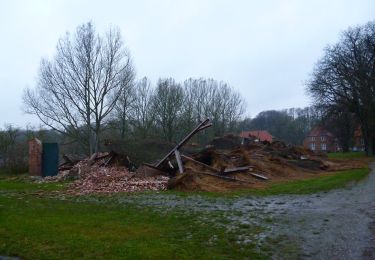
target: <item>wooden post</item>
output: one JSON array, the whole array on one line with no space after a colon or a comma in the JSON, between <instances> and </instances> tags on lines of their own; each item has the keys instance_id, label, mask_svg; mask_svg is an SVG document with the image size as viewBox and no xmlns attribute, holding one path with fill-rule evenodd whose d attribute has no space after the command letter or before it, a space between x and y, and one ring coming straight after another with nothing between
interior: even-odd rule
<instances>
[{"instance_id":1,"label":"wooden post","mask_svg":"<svg viewBox=\"0 0 375 260\"><path fill-rule=\"evenodd\" d=\"M174 153L175 153L176 160L179 168L179 172L182 174L184 171L182 162L180 152L177 150L176 149Z\"/></svg>"}]
</instances>

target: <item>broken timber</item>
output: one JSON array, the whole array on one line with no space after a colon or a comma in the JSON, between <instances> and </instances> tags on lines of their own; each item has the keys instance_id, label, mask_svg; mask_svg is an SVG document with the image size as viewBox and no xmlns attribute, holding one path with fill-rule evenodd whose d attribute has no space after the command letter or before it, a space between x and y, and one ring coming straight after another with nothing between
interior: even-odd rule
<instances>
[{"instance_id":1,"label":"broken timber","mask_svg":"<svg viewBox=\"0 0 375 260\"><path fill-rule=\"evenodd\" d=\"M183 173L184 171L182 162L180 152L177 150L174 151L176 159L180 173Z\"/></svg>"},{"instance_id":2,"label":"broken timber","mask_svg":"<svg viewBox=\"0 0 375 260\"><path fill-rule=\"evenodd\" d=\"M184 138L166 155L157 163L154 165L157 169L159 167L167 161L169 157L175 154L176 159L178 164L180 173L183 173L183 167L180 154L178 150L179 149L186 143L198 132L212 126L212 125L213 124L209 123L209 119L207 119L202 122L195 128Z\"/></svg>"},{"instance_id":3,"label":"broken timber","mask_svg":"<svg viewBox=\"0 0 375 260\"><path fill-rule=\"evenodd\" d=\"M185 155L181 155L182 158L186 160L190 161L194 163L210 170L217 173L219 173L221 172L217 169L208 165L198 161L192 158Z\"/></svg>"},{"instance_id":4,"label":"broken timber","mask_svg":"<svg viewBox=\"0 0 375 260\"><path fill-rule=\"evenodd\" d=\"M181 155L182 158L186 160L190 161L194 163L210 170L216 173L218 174L216 174L203 172L199 172L199 174L207 175L210 176L214 177L219 178L230 181L235 181L240 182L253 184L253 182L242 180L231 177L221 175L221 171L215 168L203 163L193 159L193 158L183 155ZM227 169L232 171L230 172L234 172L235 169L239 169L239 171L244 170L245 167L239 167L237 168L229 169ZM246 166L246 170L247 170L251 167ZM226 172L225 170L224 173Z\"/></svg>"},{"instance_id":5,"label":"broken timber","mask_svg":"<svg viewBox=\"0 0 375 260\"><path fill-rule=\"evenodd\" d=\"M254 177L258 178L259 179L266 180L270 179L268 177L258 174L254 173L250 173L250 172L248 173Z\"/></svg>"},{"instance_id":6,"label":"broken timber","mask_svg":"<svg viewBox=\"0 0 375 260\"><path fill-rule=\"evenodd\" d=\"M238 172L245 172L249 170L250 168L251 170L251 166L245 166L241 167L238 167L226 169L222 172L225 174L226 174Z\"/></svg>"},{"instance_id":7,"label":"broken timber","mask_svg":"<svg viewBox=\"0 0 375 260\"><path fill-rule=\"evenodd\" d=\"M254 184L253 182L242 180L231 177L220 175L210 173L200 172L197 174L201 174L210 176L226 180L231 181L241 182L250 184Z\"/></svg>"}]
</instances>

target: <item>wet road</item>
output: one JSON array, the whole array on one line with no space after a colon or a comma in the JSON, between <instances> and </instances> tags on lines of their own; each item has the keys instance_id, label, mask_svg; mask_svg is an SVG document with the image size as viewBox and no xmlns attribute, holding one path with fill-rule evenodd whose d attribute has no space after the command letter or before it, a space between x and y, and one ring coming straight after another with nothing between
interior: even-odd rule
<instances>
[{"instance_id":1,"label":"wet road","mask_svg":"<svg viewBox=\"0 0 375 260\"><path fill-rule=\"evenodd\" d=\"M375 164L371 164L372 171L366 179L360 182L343 189L334 190L329 192L307 196L282 196L274 199L273 203L269 205L269 209L274 212L275 223L282 223L281 225L275 226L272 232L275 235L284 235L289 242L294 242L300 246L300 254L298 258L325 259L375 259Z\"/></svg>"}]
</instances>

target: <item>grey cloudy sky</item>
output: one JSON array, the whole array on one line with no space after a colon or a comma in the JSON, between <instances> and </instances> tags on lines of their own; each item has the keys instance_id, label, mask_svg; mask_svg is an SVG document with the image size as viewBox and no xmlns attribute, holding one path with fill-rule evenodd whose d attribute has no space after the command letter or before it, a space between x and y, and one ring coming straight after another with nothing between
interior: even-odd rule
<instances>
[{"instance_id":1,"label":"grey cloudy sky","mask_svg":"<svg viewBox=\"0 0 375 260\"><path fill-rule=\"evenodd\" d=\"M254 0L242 1L199 0L183 1L171 0L145 1L43 0L22 1L14 0L0 0L0 127L7 123L24 126L29 122L35 125L39 122L33 117L22 113L22 92L25 87L35 85L39 64L41 57L52 57L57 41L67 31L73 32L77 26L92 20L99 32L103 32L111 25L118 26L134 60L138 78L148 76L154 83L160 77L173 77L179 81L192 77L209 77L228 82L244 96L247 102L247 115L254 116L262 110L307 106L309 102L304 89L304 83L308 78L316 61L321 56L326 45L337 41L341 31L353 25L363 24L375 18L375 0L369 0L278 0L258 1Z\"/></svg>"}]
</instances>

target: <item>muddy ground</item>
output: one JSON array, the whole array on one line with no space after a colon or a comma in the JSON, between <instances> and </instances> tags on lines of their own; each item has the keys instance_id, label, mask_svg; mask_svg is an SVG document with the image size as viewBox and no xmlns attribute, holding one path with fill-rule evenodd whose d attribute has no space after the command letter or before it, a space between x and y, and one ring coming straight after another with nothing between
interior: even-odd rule
<instances>
[{"instance_id":1,"label":"muddy ground","mask_svg":"<svg viewBox=\"0 0 375 260\"><path fill-rule=\"evenodd\" d=\"M280 259L375 259L375 164L371 164L372 171L367 178L358 183L354 183L345 188L309 195L289 195L262 197L243 196L235 198L226 198L222 197L210 198L194 195L185 197L162 193L158 194L143 194L131 196L121 196L115 197L121 205L132 204L140 206L151 206L156 210L165 214L172 211L181 211L194 212L201 217L201 221L208 222L226 229L228 233L236 234L238 244L256 243L258 250L273 258ZM258 231L254 233L254 226ZM214 234L212 240L216 240Z\"/></svg>"}]
</instances>

